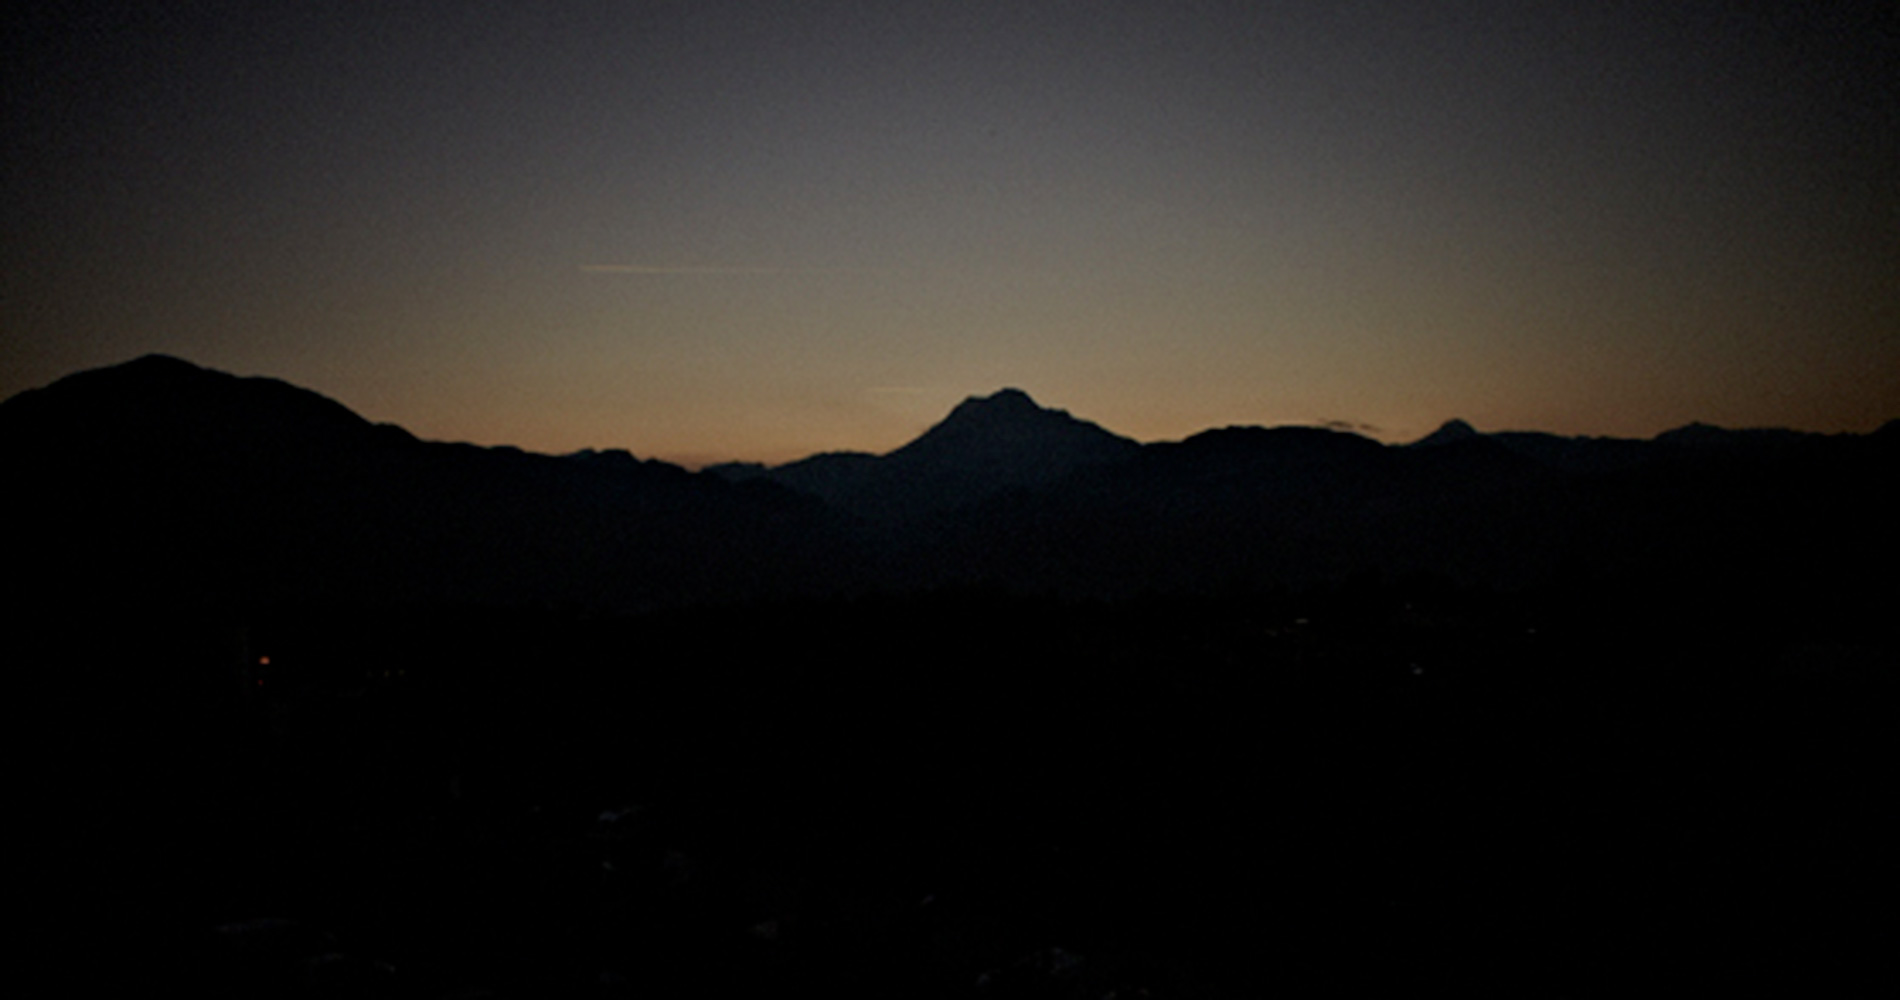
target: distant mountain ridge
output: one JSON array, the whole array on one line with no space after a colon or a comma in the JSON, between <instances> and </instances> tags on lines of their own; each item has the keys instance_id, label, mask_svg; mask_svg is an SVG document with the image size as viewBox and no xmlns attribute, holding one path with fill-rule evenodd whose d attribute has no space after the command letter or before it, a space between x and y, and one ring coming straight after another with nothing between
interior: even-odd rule
<instances>
[{"instance_id":1,"label":"distant mountain ridge","mask_svg":"<svg viewBox=\"0 0 1900 1000\"><path fill-rule=\"evenodd\" d=\"M0 470L15 484L15 516L36 528L32 545L8 583L27 596L62 593L112 599L550 604L634 608L841 583L839 556L851 547L819 505L782 490L742 489L668 464L611 451L556 458L513 449L421 441L397 427L372 424L327 398L276 380L233 376L155 355L110 368L84 372L0 402Z\"/></svg>"},{"instance_id":2,"label":"distant mountain ridge","mask_svg":"<svg viewBox=\"0 0 1900 1000\"><path fill-rule=\"evenodd\" d=\"M1075 467L1126 458L1139 447L1137 442L1102 429L1098 424L1076 418L1064 410L1041 407L1023 390L1007 388L987 397L970 397L958 405L943 421L887 456L895 463L976 471L998 475L1014 485L1034 485L1055 480Z\"/></svg>"},{"instance_id":3,"label":"distant mountain ridge","mask_svg":"<svg viewBox=\"0 0 1900 1000\"><path fill-rule=\"evenodd\" d=\"M19 523L32 525L32 544L10 579L17 592L221 599L547 603L633 608L796 595L904 590L981 582L1082 597L1201 591L1213 586L1319 586L1364 573L1513 588L1615 578L1649 588L1780 588L1793 579L1848 579L1896 553L1895 527L1880 501L1900 451L1893 424L1870 436L1687 426L1646 441L1481 431L1456 420L1410 445L1387 445L1347 431L1309 427L1229 427L1145 446L1010 389L967 399L921 436L888 454L828 453L775 467L726 465L696 473L614 449L558 456L424 441L286 382L213 372L174 358L154 356L73 376L0 402L0 460Z\"/></svg>"},{"instance_id":4,"label":"distant mountain ridge","mask_svg":"<svg viewBox=\"0 0 1900 1000\"><path fill-rule=\"evenodd\" d=\"M1481 436L1472 425L1462 419L1454 418L1446 422L1430 434L1412 443L1412 447L1435 447L1465 441Z\"/></svg>"},{"instance_id":5,"label":"distant mountain ridge","mask_svg":"<svg viewBox=\"0 0 1900 1000\"><path fill-rule=\"evenodd\" d=\"M1079 468L1129 458L1142 446L1061 410L1041 407L1023 390L1009 388L986 397L969 397L922 435L888 454L827 453L772 468L721 466L710 471L736 480L763 478L811 495L866 519L882 523L899 523L976 503L1007 490L1048 486Z\"/></svg>"}]
</instances>

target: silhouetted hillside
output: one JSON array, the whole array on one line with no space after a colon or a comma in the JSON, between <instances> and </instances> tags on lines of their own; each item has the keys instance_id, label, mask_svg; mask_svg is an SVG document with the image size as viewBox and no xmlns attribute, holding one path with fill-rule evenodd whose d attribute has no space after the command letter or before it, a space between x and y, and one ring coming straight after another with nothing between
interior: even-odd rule
<instances>
[{"instance_id":1,"label":"silhouetted hillside","mask_svg":"<svg viewBox=\"0 0 1900 1000\"><path fill-rule=\"evenodd\" d=\"M246 600L463 601L625 608L877 589L896 591L975 583L1078 596L1205 591L1236 586L1313 587L1368 574L1520 589L1586 581L1718 604L1737 592L1859 602L1866 588L1845 582L1894 551L1893 526L1874 497L1896 461L1889 434L1860 437L1688 427L1645 441L1477 431L1455 420L1420 442L1398 448L1328 429L1232 427L1145 447L1010 390L966 401L923 436L887 455L826 454L771 469L734 466L697 475L617 450L559 457L419 441L397 427L373 425L328 399L274 380L237 378L154 356L65 379L0 405L0 459L37 544L12 576L24 592Z\"/></svg>"},{"instance_id":2,"label":"silhouetted hillside","mask_svg":"<svg viewBox=\"0 0 1900 1000\"><path fill-rule=\"evenodd\" d=\"M990 396L968 398L957 406L945 419L914 440L886 456L894 470L920 476L960 473L975 479L972 486L985 494L1006 488L1043 485L1054 482L1078 467L1107 463L1128 457L1140 448L1134 441L1115 435L1090 422L1077 419L1065 411L1041 407L1022 390L1004 389Z\"/></svg>"},{"instance_id":3,"label":"silhouetted hillside","mask_svg":"<svg viewBox=\"0 0 1900 1000\"><path fill-rule=\"evenodd\" d=\"M1443 424L1432 433L1412 443L1412 447L1432 447L1461 442L1479 437L1478 432L1467 422L1461 419L1454 418Z\"/></svg>"},{"instance_id":4,"label":"silhouetted hillside","mask_svg":"<svg viewBox=\"0 0 1900 1000\"><path fill-rule=\"evenodd\" d=\"M1643 983L1825 991L1883 945L1864 894L1880 862L1881 712L1891 702L1895 435L1798 435L1691 428L1644 442L1447 430L1405 447L1325 429L1233 427L1141 446L1010 392L972 401L898 452L697 474L614 450L556 456L421 441L295 387L150 358L72 377L0 404L0 466L23 539L6 563L10 688L26 741L19 853L43 885L27 948L59 964L75 992L251 996L692 995L1230 997L1284 992L1520 994L1548 982L1591 994Z\"/></svg>"},{"instance_id":5,"label":"silhouetted hillside","mask_svg":"<svg viewBox=\"0 0 1900 1000\"><path fill-rule=\"evenodd\" d=\"M169 358L152 357L67 379L0 405L0 457L24 523L35 526L32 551L8 570L21 593L200 601L467 601L633 608L843 584L851 568L850 543L816 504L784 490L738 486L618 452L553 458L509 449L423 442L395 427L372 425L330 400L273 380L235 378Z\"/></svg>"},{"instance_id":6,"label":"silhouetted hillside","mask_svg":"<svg viewBox=\"0 0 1900 1000\"><path fill-rule=\"evenodd\" d=\"M917 439L881 457L862 453L825 453L769 469L732 465L712 470L734 480L763 477L817 497L834 506L882 526L908 526L1009 490L1046 486L1081 468L1126 459L1139 450L1141 445L1059 410L1044 408L1019 389L1005 389L987 397L970 397Z\"/></svg>"}]
</instances>

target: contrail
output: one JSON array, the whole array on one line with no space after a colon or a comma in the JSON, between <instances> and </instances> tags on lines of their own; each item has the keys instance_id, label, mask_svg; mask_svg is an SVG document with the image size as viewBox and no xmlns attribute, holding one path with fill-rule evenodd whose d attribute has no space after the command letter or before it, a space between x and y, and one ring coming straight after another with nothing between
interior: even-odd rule
<instances>
[{"instance_id":1,"label":"contrail","mask_svg":"<svg viewBox=\"0 0 1900 1000\"><path fill-rule=\"evenodd\" d=\"M873 269L844 267L793 267L716 265L712 266L669 266L614 264L581 265L580 270L586 273L598 273L644 275L751 275L871 273Z\"/></svg>"}]
</instances>

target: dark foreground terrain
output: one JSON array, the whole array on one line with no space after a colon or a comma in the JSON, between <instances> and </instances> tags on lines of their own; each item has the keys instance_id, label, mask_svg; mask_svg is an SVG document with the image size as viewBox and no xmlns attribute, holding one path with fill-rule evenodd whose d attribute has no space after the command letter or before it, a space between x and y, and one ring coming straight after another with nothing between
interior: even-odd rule
<instances>
[{"instance_id":1,"label":"dark foreground terrain","mask_svg":"<svg viewBox=\"0 0 1900 1000\"><path fill-rule=\"evenodd\" d=\"M31 953L60 967L66 993L187 989L208 996L927 996L1168 997L1356 995L1427 986L1480 994L1589 995L1659 986L1848 992L1878 955L1890 850L1874 826L1892 786L1885 752L1894 635L1858 616L1780 621L1769 607L1714 608L1573 592L1503 598L1366 583L1318 592L1088 603L959 590L918 597L774 603L616 617L473 609L208 611L27 609L16 623L15 733L37 734L17 753L16 874L33 892Z\"/></svg>"}]
</instances>

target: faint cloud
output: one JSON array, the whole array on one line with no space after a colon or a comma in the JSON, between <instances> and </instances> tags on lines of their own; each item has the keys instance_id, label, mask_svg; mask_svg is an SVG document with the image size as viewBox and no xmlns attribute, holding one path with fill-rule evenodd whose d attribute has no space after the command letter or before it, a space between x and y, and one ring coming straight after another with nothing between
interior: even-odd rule
<instances>
[{"instance_id":1,"label":"faint cloud","mask_svg":"<svg viewBox=\"0 0 1900 1000\"><path fill-rule=\"evenodd\" d=\"M936 391L928 387L912 386L878 386L865 389L868 393L884 395L917 395L930 393Z\"/></svg>"},{"instance_id":2,"label":"faint cloud","mask_svg":"<svg viewBox=\"0 0 1900 1000\"><path fill-rule=\"evenodd\" d=\"M1375 436L1382 433L1379 427L1366 423L1337 419L1320 420L1315 426L1327 429L1348 432L1368 436Z\"/></svg>"},{"instance_id":3,"label":"faint cloud","mask_svg":"<svg viewBox=\"0 0 1900 1000\"><path fill-rule=\"evenodd\" d=\"M628 264L582 264L580 270L585 273L640 275L755 275L871 273L874 269L841 267L795 267L727 265L650 265Z\"/></svg>"}]
</instances>

